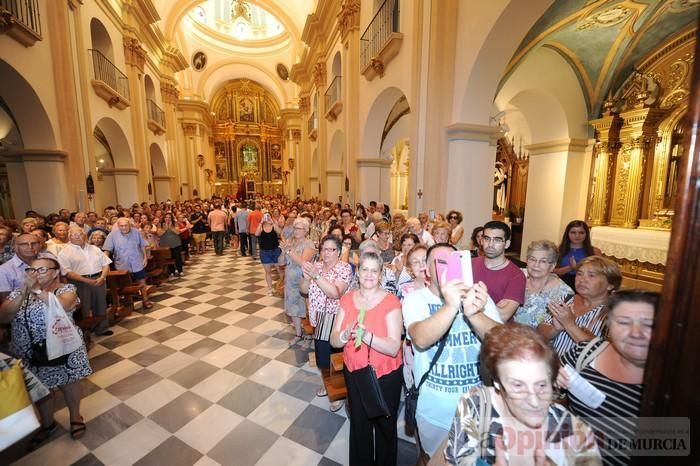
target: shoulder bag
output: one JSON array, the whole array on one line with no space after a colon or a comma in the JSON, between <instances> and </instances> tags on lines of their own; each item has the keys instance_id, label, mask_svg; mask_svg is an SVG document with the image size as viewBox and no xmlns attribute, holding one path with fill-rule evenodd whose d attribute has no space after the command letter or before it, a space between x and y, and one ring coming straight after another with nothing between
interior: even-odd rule
<instances>
[{"instance_id":1,"label":"shoulder bag","mask_svg":"<svg viewBox=\"0 0 700 466\"><path fill-rule=\"evenodd\" d=\"M374 334L371 335L368 351L368 365L365 367L352 372L351 374L360 394L360 400L368 419L374 419L382 417L389 418L391 414L382 393L380 385L374 369L370 362L371 346Z\"/></svg>"},{"instance_id":2,"label":"shoulder bag","mask_svg":"<svg viewBox=\"0 0 700 466\"><path fill-rule=\"evenodd\" d=\"M432 359L428 369L424 374L419 382L418 386L406 387L405 396L404 417L406 434L410 436L415 433L416 423L416 414L417 404L420 388L426 380L430 372L443 352L449 330L447 332L440 341L437 351Z\"/></svg>"}]
</instances>

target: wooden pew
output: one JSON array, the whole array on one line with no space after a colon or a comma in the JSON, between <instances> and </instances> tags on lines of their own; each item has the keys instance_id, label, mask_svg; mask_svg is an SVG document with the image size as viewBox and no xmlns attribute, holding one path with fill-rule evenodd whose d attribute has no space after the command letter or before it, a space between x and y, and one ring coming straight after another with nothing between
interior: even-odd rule
<instances>
[{"instance_id":1,"label":"wooden pew","mask_svg":"<svg viewBox=\"0 0 700 466\"><path fill-rule=\"evenodd\" d=\"M170 270L170 266L175 264L175 262L171 255L171 252L169 248L156 248L151 250L151 260L147 269L148 274L152 282L157 285L168 281ZM149 265L151 268L149 271Z\"/></svg>"},{"instance_id":2,"label":"wooden pew","mask_svg":"<svg viewBox=\"0 0 700 466\"><path fill-rule=\"evenodd\" d=\"M347 389L345 383L343 372L343 353L331 353L331 364L327 375L322 372L324 385L328 394L329 399L331 402L347 398Z\"/></svg>"},{"instance_id":3,"label":"wooden pew","mask_svg":"<svg viewBox=\"0 0 700 466\"><path fill-rule=\"evenodd\" d=\"M110 321L116 320L120 320L130 315L134 309L134 296L140 297L140 286L132 281L130 272L123 270L116 270L108 272L107 279L107 285L111 302L108 312L108 316L110 316ZM147 289L149 296L156 287L149 285Z\"/></svg>"}]
</instances>

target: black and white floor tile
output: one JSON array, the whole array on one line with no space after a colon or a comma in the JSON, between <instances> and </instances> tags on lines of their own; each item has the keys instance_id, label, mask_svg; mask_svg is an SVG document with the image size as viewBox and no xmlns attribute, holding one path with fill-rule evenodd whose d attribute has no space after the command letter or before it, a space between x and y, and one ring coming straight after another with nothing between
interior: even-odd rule
<instances>
[{"instance_id":1,"label":"black and white floor tile","mask_svg":"<svg viewBox=\"0 0 700 466\"><path fill-rule=\"evenodd\" d=\"M274 465L299 466L347 464L349 425L345 411L329 412L327 398L315 397L321 381L318 371L309 360L309 350L287 345L293 334L279 297L267 296L263 270L258 261L227 250L224 256L216 256L211 252L193 259L185 270L185 276L160 287L153 297L154 307L147 314L137 312L114 327L115 336L98 339L89 353L94 374L82 381L82 413L87 424L87 433L81 440L72 440L68 433L68 414L64 404L59 402L55 417L61 426L48 442L32 453L25 454L26 441L0 454L0 464L31 465L198 465ZM415 464L415 444L402 438L399 443L399 465Z\"/></svg>"}]
</instances>

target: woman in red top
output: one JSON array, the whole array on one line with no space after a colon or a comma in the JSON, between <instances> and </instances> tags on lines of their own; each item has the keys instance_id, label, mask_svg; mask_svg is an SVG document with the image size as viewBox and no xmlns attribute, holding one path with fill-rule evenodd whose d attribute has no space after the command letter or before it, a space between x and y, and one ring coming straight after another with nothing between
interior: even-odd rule
<instances>
[{"instance_id":1,"label":"woman in red top","mask_svg":"<svg viewBox=\"0 0 700 466\"><path fill-rule=\"evenodd\" d=\"M358 270L359 288L344 295L340 301L340 307L331 335L331 345L343 348L344 372L347 389L350 425L349 457L351 466L356 465L397 465L397 416L403 379L402 372L401 334L403 325L400 302L395 296L384 291L380 284L383 262L379 255L367 252L361 256ZM352 373L368 365L368 360L374 368L390 412L389 418L368 418L361 401L359 388ZM361 345L355 348L355 336L361 334ZM360 322L360 309L364 310L364 319Z\"/></svg>"}]
</instances>

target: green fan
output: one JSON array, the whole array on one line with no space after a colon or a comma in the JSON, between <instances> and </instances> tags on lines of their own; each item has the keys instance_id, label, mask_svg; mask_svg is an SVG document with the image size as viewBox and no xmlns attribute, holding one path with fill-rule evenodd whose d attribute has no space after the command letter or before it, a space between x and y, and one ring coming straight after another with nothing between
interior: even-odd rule
<instances>
[{"instance_id":1,"label":"green fan","mask_svg":"<svg viewBox=\"0 0 700 466\"><path fill-rule=\"evenodd\" d=\"M355 341L354 345L357 350L361 346L364 333L364 327L358 327L355 337ZM358 325L362 325L364 321L366 310L367 309L361 308L359 311L358 321Z\"/></svg>"}]
</instances>

